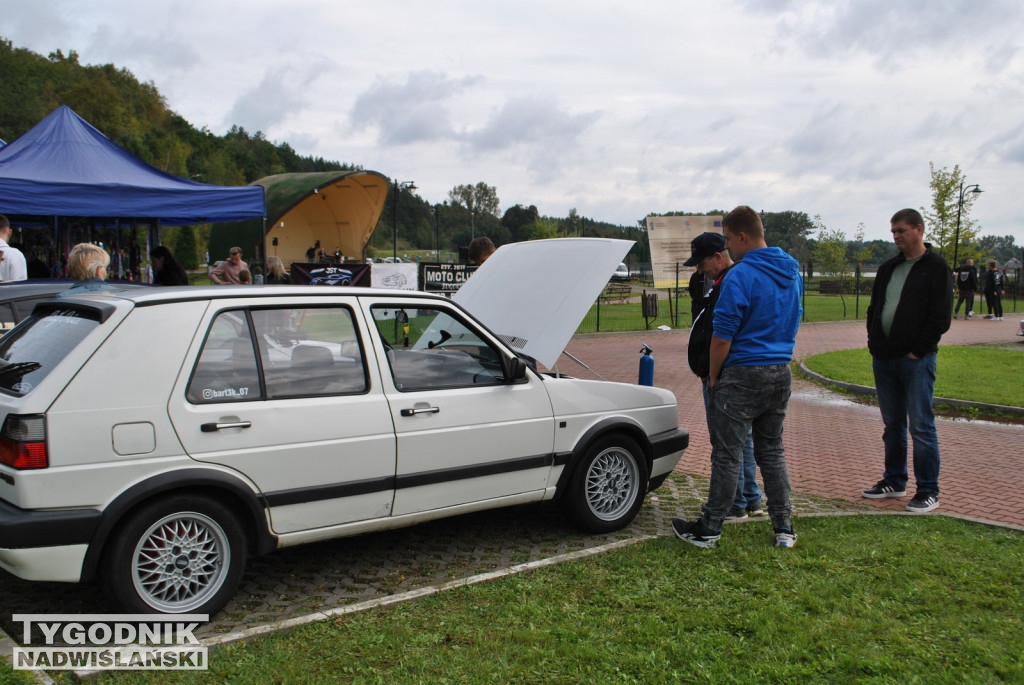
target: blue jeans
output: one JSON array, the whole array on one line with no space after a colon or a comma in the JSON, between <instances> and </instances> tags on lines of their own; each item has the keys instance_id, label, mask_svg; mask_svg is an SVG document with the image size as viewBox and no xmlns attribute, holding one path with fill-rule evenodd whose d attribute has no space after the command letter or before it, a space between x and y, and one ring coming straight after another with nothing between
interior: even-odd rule
<instances>
[{"instance_id":1,"label":"blue jeans","mask_svg":"<svg viewBox=\"0 0 1024 685\"><path fill-rule=\"evenodd\" d=\"M918 494L940 494L938 481L940 464L939 448L933 410L933 391L936 372L936 353L916 360L907 356L891 359L873 358L873 369L879 405L884 425L883 439L885 452L885 469L883 477L886 482L903 491L908 481L907 435L908 427L913 441L913 466Z\"/></svg>"},{"instance_id":2,"label":"blue jeans","mask_svg":"<svg viewBox=\"0 0 1024 685\"><path fill-rule=\"evenodd\" d=\"M734 509L745 509L761 506L762 494L758 486L756 478L757 474L757 466L754 454L754 447L751 429L748 433L743 445L742 456L742 466L739 475L735 498L732 507ZM710 413L708 388L706 379L702 379L703 398L710 433Z\"/></svg>"},{"instance_id":3,"label":"blue jeans","mask_svg":"<svg viewBox=\"0 0 1024 685\"><path fill-rule=\"evenodd\" d=\"M718 383L709 390L710 407L709 421L712 443L712 468L708 499L702 508L704 526L714 531L720 530L724 519L735 500L737 486L743 465L743 445L752 430L756 463L760 468L768 501L768 513L774 528L791 528L792 507L790 497L791 490L782 437L784 420L791 391L792 378L788 364L725 368Z\"/></svg>"}]
</instances>

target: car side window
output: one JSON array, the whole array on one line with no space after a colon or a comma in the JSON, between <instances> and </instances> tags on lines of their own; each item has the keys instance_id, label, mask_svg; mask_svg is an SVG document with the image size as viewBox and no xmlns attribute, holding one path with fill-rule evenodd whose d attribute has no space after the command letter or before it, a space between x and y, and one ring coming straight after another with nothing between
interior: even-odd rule
<instances>
[{"instance_id":1,"label":"car side window","mask_svg":"<svg viewBox=\"0 0 1024 685\"><path fill-rule=\"evenodd\" d=\"M368 377L351 310L343 307L316 307L312 308L272 308L251 310L251 314L263 366L267 399L312 396L363 393L368 389Z\"/></svg>"},{"instance_id":2,"label":"car side window","mask_svg":"<svg viewBox=\"0 0 1024 685\"><path fill-rule=\"evenodd\" d=\"M187 400L196 404L251 401L261 399L259 371L248 318L244 310L230 310L217 315L210 327L186 393Z\"/></svg>"},{"instance_id":3,"label":"car side window","mask_svg":"<svg viewBox=\"0 0 1024 685\"><path fill-rule=\"evenodd\" d=\"M387 352L387 359L395 387L404 392L504 384L505 378L502 354L472 327L448 311L433 307L407 308L378 305L371 309L375 326Z\"/></svg>"}]
</instances>

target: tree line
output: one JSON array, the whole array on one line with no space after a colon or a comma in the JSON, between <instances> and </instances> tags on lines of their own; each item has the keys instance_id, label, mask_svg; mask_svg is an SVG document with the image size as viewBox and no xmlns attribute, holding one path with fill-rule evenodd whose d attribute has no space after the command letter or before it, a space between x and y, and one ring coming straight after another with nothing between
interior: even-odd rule
<instances>
[{"instance_id":1,"label":"tree line","mask_svg":"<svg viewBox=\"0 0 1024 685\"><path fill-rule=\"evenodd\" d=\"M0 37L0 74L4 75L0 95L0 137L10 142L27 131L61 104L67 105L120 146L147 163L176 175L218 185L243 185L272 174L362 169L359 165L300 155L287 143L270 142L261 131L250 132L237 125L218 137L205 127L197 128L169 108L154 83L140 83L129 70L111 65L82 65L76 52L55 51L44 57ZM511 242L556 237L597 237L636 240L628 258L635 263L651 261L646 239L646 217L627 227L582 215L573 207L565 217L546 216L533 204L515 203L502 212L497 189L482 181L455 186L444 201L433 205L408 188L399 188L396 231L395 192L390 192L370 246L384 250L396 239L402 249L454 251L478 236L488 236L498 246ZM842 259L850 264L877 265L896 252L890 240L863 241L862 230L848 240L842 231L830 233L815 219L800 211L763 212L767 241L784 249L804 264ZM958 168L937 170L932 166L933 207L924 210L931 240L952 264L954 225L963 179ZM1020 253L1012 236L978 236L979 228L970 217L971 196L961 207L958 260L971 256L977 261L992 258L1002 262ZM165 229L166 241L188 265L205 249L208 226ZM650 212L654 214L725 214L723 209L703 211Z\"/></svg>"}]
</instances>

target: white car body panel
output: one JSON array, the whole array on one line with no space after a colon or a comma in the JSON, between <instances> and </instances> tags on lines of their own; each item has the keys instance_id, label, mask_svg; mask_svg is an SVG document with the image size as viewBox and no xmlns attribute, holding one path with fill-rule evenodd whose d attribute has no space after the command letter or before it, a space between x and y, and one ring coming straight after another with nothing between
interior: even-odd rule
<instances>
[{"instance_id":1,"label":"white car body panel","mask_svg":"<svg viewBox=\"0 0 1024 685\"><path fill-rule=\"evenodd\" d=\"M397 479L436 472L435 482L413 487L400 487L395 494L394 515L400 515L436 508L441 501L448 506L542 489L547 482L550 461L530 468L505 472L500 476L462 477L454 480L444 479L443 471L472 468L486 471L488 466L526 457L540 457L551 454L553 439L553 421L551 405L543 382L539 376L528 374L527 383L437 390L399 391L387 370L387 353L379 339L374 339L377 355L382 360L382 385L387 396L398 442ZM371 320L371 307L404 303L401 299L363 298L364 316ZM409 341L414 354L431 355L419 341ZM403 410L422 411L412 416L402 416ZM435 303L438 309L454 311L444 303ZM414 301L406 301L410 310L418 304ZM501 345L488 338L491 345ZM432 335L429 329L422 337Z\"/></svg>"}]
</instances>

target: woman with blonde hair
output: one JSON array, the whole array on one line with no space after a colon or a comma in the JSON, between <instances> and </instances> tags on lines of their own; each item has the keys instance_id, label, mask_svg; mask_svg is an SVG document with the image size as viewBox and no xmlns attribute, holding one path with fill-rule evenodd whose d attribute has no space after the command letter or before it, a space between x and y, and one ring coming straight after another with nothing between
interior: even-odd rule
<instances>
[{"instance_id":1,"label":"woman with blonde hair","mask_svg":"<svg viewBox=\"0 0 1024 685\"><path fill-rule=\"evenodd\" d=\"M288 273L285 269L282 260L277 256L269 256L267 259L267 273L263 283L272 285L274 284L281 285L290 284L290 277Z\"/></svg>"},{"instance_id":2,"label":"woman with blonde hair","mask_svg":"<svg viewBox=\"0 0 1024 685\"><path fill-rule=\"evenodd\" d=\"M106 283L107 269L110 262L110 255L101 247L88 243L81 243L74 246L68 255L68 267L69 273L76 281L72 287L58 295L57 297L66 297L90 292L116 290L116 286Z\"/></svg>"}]
</instances>

